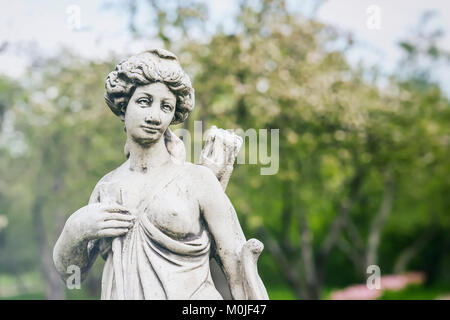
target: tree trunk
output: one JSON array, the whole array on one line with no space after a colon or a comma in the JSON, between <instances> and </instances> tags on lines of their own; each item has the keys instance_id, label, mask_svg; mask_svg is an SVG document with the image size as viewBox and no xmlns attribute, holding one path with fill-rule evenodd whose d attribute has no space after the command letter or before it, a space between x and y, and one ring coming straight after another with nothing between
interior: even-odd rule
<instances>
[{"instance_id":1,"label":"tree trunk","mask_svg":"<svg viewBox=\"0 0 450 320\"><path fill-rule=\"evenodd\" d=\"M409 246L402 251L398 257L394 265L394 273L398 274L405 272L411 260L419 254L420 252L430 240L434 233L434 228L429 228Z\"/></svg>"},{"instance_id":2,"label":"tree trunk","mask_svg":"<svg viewBox=\"0 0 450 320\"><path fill-rule=\"evenodd\" d=\"M267 249L275 259L282 273L281 275L284 277L298 299L305 299L306 285L302 281L296 269L296 264L288 260L277 242L272 236L264 227L260 227L258 231L258 235L263 241Z\"/></svg>"},{"instance_id":3,"label":"tree trunk","mask_svg":"<svg viewBox=\"0 0 450 320\"><path fill-rule=\"evenodd\" d=\"M364 176L365 176L365 171L360 168L355 174L350 181L348 195L343 198L340 204L336 217L332 223L330 230L327 237L323 242L318 256L317 263L318 268L317 275L319 288L324 281L324 271L327 257L332 249L339 241L341 230L350 220L349 213L352 206L359 194Z\"/></svg>"},{"instance_id":4,"label":"tree trunk","mask_svg":"<svg viewBox=\"0 0 450 320\"><path fill-rule=\"evenodd\" d=\"M373 220L371 226L369 233L368 240L368 245L366 259L366 267L368 266L377 264L378 260L378 251L381 235L382 230L386 220L392 209L393 201L393 180L391 175L388 171L385 176L385 184L382 201L379 210Z\"/></svg>"},{"instance_id":5,"label":"tree trunk","mask_svg":"<svg viewBox=\"0 0 450 320\"><path fill-rule=\"evenodd\" d=\"M315 262L314 252L312 244L312 234L303 211L301 212L299 217L300 223L300 228L301 254L304 267L304 270L307 288L307 298L311 300L319 300L319 290L320 292L319 284L317 280Z\"/></svg>"},{"instance_id":6,"label":"tree trunk","mask_svg":"<svg viewBox=\"0 0 450 320\"><path fill-rule=\"evenodd\" d=\"M65 298L65 289L64 284L54 265L52 255L52 251L48 244L44 222L42 214L42 199L38 196L35 201L32 212L34 225L36 232L36 237L42 272L43 272L46 288L46 298L50 300L61 300Z\"/></svg>"},{"instance_id":7,"label":"tree trunk","mask_svg":"<svg viewBox=\"0 0 450 320\"><path fill-rule=\"evenodd\" d=\"M292 184L290 181L286 181L282 187L282 201L281 224L281 240L280 244L284 252L288 253L288 254L292 252L292 247L289 240L289 230L291 226L292 221L293 203L292 188Z\"/></svg>"}]
</instances>

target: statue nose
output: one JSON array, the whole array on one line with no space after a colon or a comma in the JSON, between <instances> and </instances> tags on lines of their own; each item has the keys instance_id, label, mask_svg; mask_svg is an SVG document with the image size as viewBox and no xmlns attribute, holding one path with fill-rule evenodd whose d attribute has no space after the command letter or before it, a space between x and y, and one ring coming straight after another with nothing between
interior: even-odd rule
<instances>
[{"instance_id":1,"label":"statue nose","mask_svg":"<svg viewBox=\"0 0 450 320\"><path fill-rule=\"evenodd\" d=\"M151 113L147 115L146 115L144 119L146 123L153 124L158 124L160 123L160 119Z\"/></svg>"}]
</instances>

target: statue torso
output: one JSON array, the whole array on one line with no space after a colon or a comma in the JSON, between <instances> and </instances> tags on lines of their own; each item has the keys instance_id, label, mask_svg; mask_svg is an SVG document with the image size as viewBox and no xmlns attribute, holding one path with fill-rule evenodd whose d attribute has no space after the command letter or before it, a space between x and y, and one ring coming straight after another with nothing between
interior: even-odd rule
<instances>
[{"instance_id":1,"label":"statue torso","mask_svg":"<svg viewBox=\"0 0 450 320\"><path fill-rule=\"evenodd\" d=\"M200 218L200 207L195 186L190 179L190 168L191 164L182 164L182 165L171 163L154 169L146 173L131 171L126 163L118 168L111 180L111 187L108 188L110 196L114 198L124 206L131 210L132 214L138 216L146 214L151 222L160 230L173 238L181 240L190 238L197 235L203 230L202 222ZM177 170L176 166L183 166L179 168L180 172L174 180L169 183L166 181L161 185L159 180L162 179L166 180L169 170ZM154 188L159 188L154 195Z\"/></svg>"},{"instance_id":2,"label":"statue torso","mask_svg":"<svg viewBox=\"0 0 450 320\"><path fill-rule=\"evenodd\" d=\"M210 252L210 237L201 218L199 183L194 165L187 163L180 165L171 163L152 172L143 173L130 171L127 162L109 176L104 183L103 195L120 203L138 217L134 226L120 242L119 247L110 251L103 274L102 299L115 299L120 291L115 279L123 279L123 294L125 299L222 299L212 280L209 266ZM113 261L119 251L121 263L116 265Z\"/></svg>"}]
</instances>

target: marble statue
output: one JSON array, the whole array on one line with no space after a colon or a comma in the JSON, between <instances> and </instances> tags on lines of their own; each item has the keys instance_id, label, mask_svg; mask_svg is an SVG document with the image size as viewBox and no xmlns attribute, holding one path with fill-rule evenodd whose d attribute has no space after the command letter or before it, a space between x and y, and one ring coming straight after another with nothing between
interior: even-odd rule
<instances>
[{"instance_id":1,"label":"marble statue","mask_svg":"<svg viewBox=\"0 0 450 320\"><path fill-rule=\"evenodd\" d=\"M56 268L63 278L67 278L68 266L79 266L83 280L98 255L102 256L106 261L103 269L101 299L223 299L226 293L215 285L216 272L211 271L211 261L215 260L226 281L232 299L269 299L257 270L257 260L263 248L262 243L255 239L246 240L233 207L225 192L242 139L231 132L213 127L206 138L205 146L200 155L200 165L184 161L186 152L182 141L169 129L169 125L183 122L194 108L194 90L188 76L182 69L176 56L170 52L162 49L152 49L131 57L119 63L106 79L105 101L114 114L124 122L127 138L124 150L128 160L116 169L105 175L95 186L88 204L75 212L69 217L55 246L53 256Z\"/></svg>"}]
</instances>

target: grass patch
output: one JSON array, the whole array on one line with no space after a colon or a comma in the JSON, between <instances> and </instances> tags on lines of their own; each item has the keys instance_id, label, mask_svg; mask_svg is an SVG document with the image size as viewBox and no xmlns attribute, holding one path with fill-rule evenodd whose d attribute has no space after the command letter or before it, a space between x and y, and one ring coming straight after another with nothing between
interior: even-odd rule
<instances>
[{"instance_id":1,"label":"grass patch","mask_svg":"<svg viewBox=\"0 0 450 320\"><path fill-rule=\"evenodd\" d=\"M273 300L296 300L296 297L288 287L266 287L270 299Z\"/></svg>"}]
</instances>

